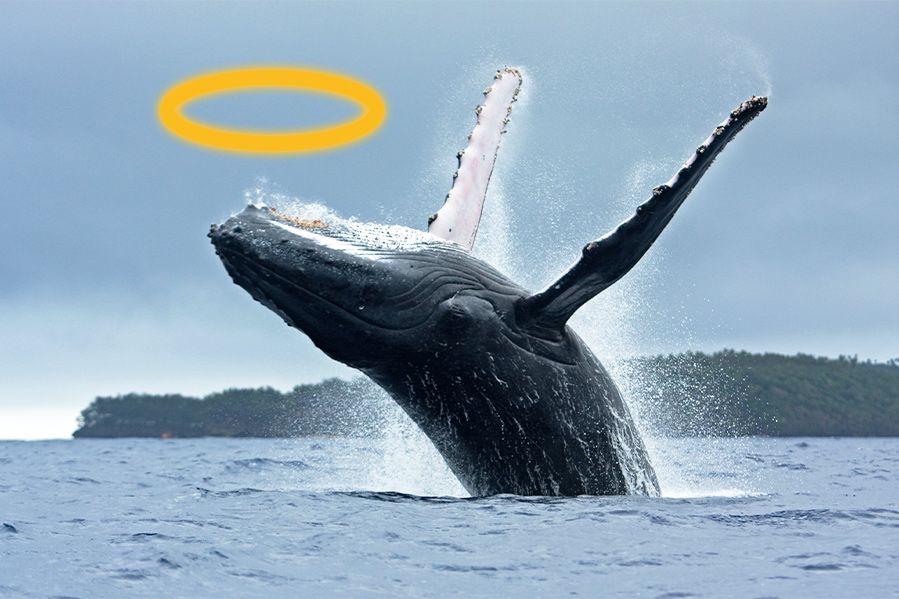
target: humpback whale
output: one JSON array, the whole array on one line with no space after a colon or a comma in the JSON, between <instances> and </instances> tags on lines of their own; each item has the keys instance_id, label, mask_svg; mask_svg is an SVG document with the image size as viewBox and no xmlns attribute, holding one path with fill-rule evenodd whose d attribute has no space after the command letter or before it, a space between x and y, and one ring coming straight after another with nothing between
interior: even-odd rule
<instances>
[{"instance_id":1,"label":"humpback whale","mask_svg":"<svg viewBox=\"0 0 899 599\"><path fill-rule=\"evenodd\" d=\"M231 279L254 298L306 335L330 357L358 369L386 390L434 444L467 491L475 496L504 493L526 495L568 495L659 494L659 484L641 437L613 379L567 322L579 307L624 276L648 250L725 145L768 104L766 98L753 96L731 112L668 182L656 188L631 218L606 235L585 245L576 263L543 290L530 292L471 253L497 151L521 82L520 72L509 68L499 71L485 98L465 151L459 153L459 168L443 207L430 219L428 232L339 220L307 219L264 205L251 205L210 230L209 236Z\"/></svg>"}]
</instances>

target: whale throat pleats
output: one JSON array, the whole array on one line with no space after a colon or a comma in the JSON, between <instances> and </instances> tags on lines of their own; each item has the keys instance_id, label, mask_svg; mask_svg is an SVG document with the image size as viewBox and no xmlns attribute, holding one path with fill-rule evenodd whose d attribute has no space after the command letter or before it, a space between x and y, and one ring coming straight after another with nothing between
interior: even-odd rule
<instances>
[{"instance_id":1,"label":"whale throat pleats","mask_svg":"<svg viewBox=\"0 0 899 599\"><path fill-rule=\"evenodd\" d=\"M621 278L639 261L656 239L717 156L734 136L767 106L767 98L753 96L732 112L729 118L716 128L672 178L666 183L654 189L651 197L637 208L635 215L601 238L590 242L584 247L580 259L558 279L543 290L522 300L519 308L521 316L537 331L552 337L560 335L565 324L578 308Z\"/></svg>"},{"instance_id":2,"label":"whale throat pleats","mask_svg":"<svg viewBox=\"0 0 899 599\"><path fill-rule=\"evenodd\" d=\"M437 237L456 242L469 250L473 247L490 179L494 166L501 138L507 124L522 81L520 71L507 67L498 71L492 84L484 93L486 101L476 109L477 122L470 136L468 146L457 155L459 163L454 178L452 187L439 211L429 219L428 231Z\"/></svg>"}]
</instances>

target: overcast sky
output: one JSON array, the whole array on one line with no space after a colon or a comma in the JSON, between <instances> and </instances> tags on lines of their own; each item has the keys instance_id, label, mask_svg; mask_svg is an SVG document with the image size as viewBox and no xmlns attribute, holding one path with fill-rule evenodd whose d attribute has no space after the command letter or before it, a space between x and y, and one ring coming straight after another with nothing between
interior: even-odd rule
<instances>
[{"instance_id":1,"label":"overcast sky","mask_svg":"<svg viewBox=\"0 0 899 599\"><path fill-rule=\"evenodd\" d=\"M750 94L771 94L770 107L720 157L647 257L628 278L598 299L575 323L602 357L725 347L884 359L899 356L899 40L899 4L666 4L297 3L0 3L0 405L0 436L67 436L78 412L96 395L137 391L203 393L231 386L280 386L351 374L231 283L205 237L209 225L242 208L245 193L265 177L267 189L325 203L343 215L422 228L442 202L482 90L505 63L525 69L525 91L502 147L478 251L531 289L544 285L575 259L583 243L608 231L671 174L726 114ZM154 110L161 92L181 79L209 70L264 63L307 65L354 74L376 86L390 103L390 117L378 135L349 148L313 156L259 158L211 152L180 142L158 127ZM309 126L354 114L349 104L301 94L241 94L205 101L191 108L191 115L217 123L262 127Z\"/></svg>"}]
</instances>

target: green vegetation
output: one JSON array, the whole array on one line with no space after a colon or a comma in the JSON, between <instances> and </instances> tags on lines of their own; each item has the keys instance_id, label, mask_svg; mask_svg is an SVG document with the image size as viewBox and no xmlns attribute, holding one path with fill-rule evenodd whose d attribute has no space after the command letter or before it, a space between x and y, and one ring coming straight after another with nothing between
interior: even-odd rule
<instances>
[{"instance_id":1,"label":"green vegetation","mask_svg":"<svg viewBox=\"0 0 899 599\"><path fill-rule=\"evenodd\" d=\"M621 367L640 399L638 410L655 435L728 435L741 434L786 436L899 436L899 360L882 363L862 362L851 356L832 359L801 355L754 354L727 350L711 354L693 352L634 359ZM270 388L228 390L199 399L177 395L130 395L97 398L82 413L76 437L195 437L199 436L280 437L311 435L377 435L390 401L375 385L362 378L350 382L332 378L317 384L298 386L286 394Z\"/></svg>"},{"instance_id":2,"label":"green vegetation","mask_svg":"<svg viewBox=\"0 0 899 599\"><path fill-rule=\"evenodd\" d=\"M657 383L644 394L644 401L654 405L664 405L663 412L675 416L660 425L660 429L668 434L676 435L709 433L784 436L899 436L899 360L878 363L845 356L834 359L802 355L756 354L726 350L709 355L697 352L637 359L632 365L644 368Z\"/></svg>"},{"instance_id":3,"label":"green vegetation","mask_svg":"<svg viewBox=\"0 0 899 599\"><path fill-rule=\"evenodd\" d=\"M243 437L286 437L316 435L368 435L379 423L385 401L380 391L366 380L345 381L338 379L329 379L317 384L302 385L284 393L271 388L245 389L232 389L208 395L201 399L179 395L130 394L116 397L98 397L81 414L75 437L189 437L212 436Z\"/></svg>"}]
</instances>

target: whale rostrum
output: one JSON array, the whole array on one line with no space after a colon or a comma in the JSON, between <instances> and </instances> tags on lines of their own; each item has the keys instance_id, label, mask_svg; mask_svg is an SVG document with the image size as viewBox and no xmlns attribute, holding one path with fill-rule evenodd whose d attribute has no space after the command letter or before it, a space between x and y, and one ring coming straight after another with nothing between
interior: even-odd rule
<instances>
[{"instance_id":1,"label":"whale rostrum","mask_svg":"<svg viewBox=\"0 0 899 599\"><path fill-rule=\"evenodd\" d=\"M500 139L522 80L518 70L504 68L488 90L468 147L460 156L459 171L444 206L430 222L430 232L299 214L254 204L209 231L215 249L233 281L308 337L330 357L360 370L385 389L433 443L467 491L476 496L503 493L526 495L561 495L660 494L659 484L640 435L614 380L566 321L579 307L626 274L648 250L723 147L768 104L766 98L752 97L735 109L667 183L656 188L634 216L600 239L587 243L578 261L547 288L533 294L470 253Z\"/></svg>"}]
</instances>

